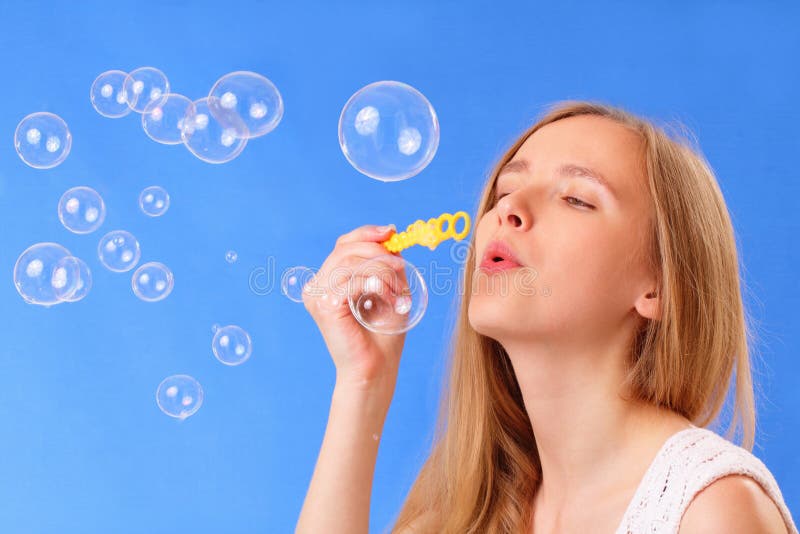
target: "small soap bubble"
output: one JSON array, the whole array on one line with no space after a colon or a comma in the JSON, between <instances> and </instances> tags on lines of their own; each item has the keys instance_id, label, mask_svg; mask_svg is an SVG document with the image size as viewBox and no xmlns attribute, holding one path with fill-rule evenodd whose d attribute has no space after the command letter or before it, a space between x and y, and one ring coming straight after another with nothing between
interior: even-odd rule
<instances>
[{"instance_id":1,"label":"small soap bubble","mask_svg":"<svg viewBox=\"0 0 800 534\"><path fill-rule=\"evenodd\" d=\"M93 82L90 92L90 98L92 105L97 112L102 115L109 118L119 118L128 115L131 110L127 102L127 97L124 87L124 83L128 73L118 70L110 70L99 75Z\"/></svg>"},{"instance_id":2,"label":"small soap bubble","mask_svg":"<svg viewBox=\"0 0 800 534\"><path fill-rule=\"evenodd\" d=\"M163 264L156 262L150 262L143 264L134 271L131 281L133 293L142 300L148 302L155 302L165 299L172 291L174 284L174 279L173 274L170 269Z\"/></svg>"},{"instance_id":3,"label":"small soap bubble","mask_svg":"<svg viewBox=\"0 0 800 534\"><path fill-rule=\"evenodd\" d=\"M159 409L168 416L183 420L192 415L201 407L204 397L203 389L196 379L188 375L173 375L164 379L157 388L156 399Z\"/></svg>"},{"instance_id":4,"label":"small soap bubble","mask_svg":"<svg viewBox=\"0 0 800 534\"><path fill-rule=\"evenodd\" d=\"M13 277L15 287L24 300L29 303L48 307L68 299L77 291L80 278L80 264L67 258L73 258L71 253L64 247L56 243L38 243L28 248L20 255L15 263Z\"/></svg>"},{"instance_id":5,"label":"small soap bubble","mask_svg":"<svg viewBox=\"0 0 800 534\"><path fill-rule=\"evenodd\" d=\"M281 280L281 290L284 295L291 300L299 303L303 301L303 289L307 283L311 281L315 274L314 270L304 266L297 266L287 269L283 274Z\"/></svg>"},{"instance_id":6,"label":"small soap bubble","mask_svg":"<svg viewBox=\"0 0 800 534\"><path fill-rule=\"evenodd\" d=\"M238 259L238 255L236 251L230 250L226 252L225 258L226 262L230 263L231 264L235 263Z\"/></svg>"},{"instance_id":7,"label":"small soap bubble","mask_svg":"<svg viewBox=\"0 0 800 534\"><path fill-rule=\"evenodd\" d=\"M125 272L130 270L138 263L141 253L139 244L135 237L127 231L121 230L115 230L104 235L100 240L98 246L98 256L102 264L111 271L118 272Z\"/></svg>"},{"instance_id":8,"label":"small soap bubble","mask_svg":"<svg viewBox=\"0 0 800 534\"><path fill-rule=\"evenodd\" d=\"M244 363L250 356L252 352L252 344L251 339L248 333L240 327L235 325L228 325L217 329L212 340L212 350L216 358L223 364L233 366Z\"/></svg>"},{"instance_id":9,"label":"small soap bubble","mask_svg":"<svg viewBox=\"0 0 800 534\"><path fill-rule=\"evenodd\" d=\"M175 145L182 143L181 132L183 125L184 118L191 102L187 97L177 94L167 94L163 99L151 101L142 114L142 125L145 132L151 139L162 144Z\"/></svg>"},{"instance_id":10,"label":"small soap bubble","mask_svg":"<svg viewBox=\"0 0 800 534\"><path fill-rule=\"evenodd\" d=\"M190 152L203 161L210 163L225 163L237 157L247 144L247 129L241 118L232 110L227 110L217 105L217 111L212 115L209 105L209 97L194 101L188 108L183 120L181 137L184 144Z\"/></svg>"},{"instance_id":11,"label":"small soap bubble","mask_svg":"<svg viewBox=\"0 0 800 534\"><path fill-rule=\"evenodd\" d=\"M169 92L169 83L164 73L158 69L151 67L141 67L130 72L124 80L124 91L127 98L127 105L134 111L138 113L144 113L147 107L152 104L157 105L165 100Z\"/></svg>"},{"instance_id":12,"label":"small soap bubble","mask_svg":"<svg viewBox=\"0 0 800 534\"><path fill-rule=\"evenodd\" d=\"M243 121L245 129L244 135L249 138L265 135L276 128L282 118L284 110L281 94L270 80L259 74L247 71L237 71L225 75L216 82L209 93L209 105L212 113L221 120L231 113L235 114ZM236 130L237 135L241 134Z\"/></svg>"},{"instance_id":13,"label":"small soap bubble","mask_svg":"<svg viewBox=\"0 0 800 534\"><path fill-rule=\"evenodd\" d=\"M212 325L211 330L212 328L212 333L215 333L220 327L221 326L217 323L216 323Z\"/></svg>"},{"instance_id":14,"label":"small soap bubble","mask_svg":"<svg viewBox=\"0 0 800 534\"><path fill-rule=\"evenodd\" d=\"M162 215L168 210L170 203L170 197L166 190L160 186L149 186L142 190L139 196L139 205L142 212L151 217L157 217Z\"/></svg>"},{"instance_id":15,"label":"small soap bubble","mask_svg":"<svg viewBox=\"0 0 800 534\"><path fill-rule=\"evenodd\" d=\"M33 168L44 169L55 167L65 160L71 149L72 137L67 125L60 117L54 114L45 112L37 112L27 116L19 123L15 132L15 148L22 161Z\"/></svg>"},{"instance_id":16,"label":"small soap bubble","mask_svg":"<svg viewBox=\"0 0 800 534\"><path fill-rule=\"evenodd\" d=\"M371 331L384 334L396 334L408 331L420 321L426 310L428 300L427 287L419 271L410 263L401 257L387 254L364 261L356 269L348 282L347 297L351 311L358 322Z\"/></svg>"},{"instance_id":17,"label":"small soap bubble","mask_svg":"<svg viewBox=\"0 0 800 534\"><path fill-rule=\"evenodd\" d=\"M101 196L92 188L85 186L79 186L67 190L59 200L58 209L58 215L61 222L69 231L78 234L85 234L90 233L98 229L104 221L106 213L105 205Z\"/></svg>"},{"instance_id":18,"label":"small soap bubble","mask_svg":"<svg viewBox=\"0 0 800 534\"><path fill-rule=\"evenodd\" d=\"M372 178L383 181L397 181L407 179L421 172L433 158L439 145L439 126L436 112L423 94L409 85L394 81L381 81L366 86L354 94L344 106L339 121L339 142L344 155L354 168Z\"/></svg>"}]
</instances>

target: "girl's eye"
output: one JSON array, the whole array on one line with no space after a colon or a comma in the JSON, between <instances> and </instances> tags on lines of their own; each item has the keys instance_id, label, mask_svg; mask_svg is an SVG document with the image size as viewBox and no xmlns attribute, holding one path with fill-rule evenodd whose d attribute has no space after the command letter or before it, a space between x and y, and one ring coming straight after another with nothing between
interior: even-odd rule
<instances>
[{"instance_id":1,"label":"girl's eye","mask_svg":"<svg viewBox=\"0 0 800 534\"><path fill-rule=\"evenodd\" d=\"M577 206L582 206L586 207L590 209L594 209L594 206L591 205L575 197L569 196L568 196L564 198L567 200L569 204ZM568 201L572 200L576 201L576 203L570 202Z\"/></svg>"},{"instance_id":2,"label":"girl's eye","mask_svg":"<svg viewBox=\"0 0 800 534\"><path fill-rule=\"evenodd\" d=\"M574 206L580 207L584 207L590 209L595 209L595 207L575 197L568 196L564 199L570 204ZM499 201L510 193L504 193L502 194L496 194L494 198L493 206L496 206Z\"/></svg>"}]
</instances>

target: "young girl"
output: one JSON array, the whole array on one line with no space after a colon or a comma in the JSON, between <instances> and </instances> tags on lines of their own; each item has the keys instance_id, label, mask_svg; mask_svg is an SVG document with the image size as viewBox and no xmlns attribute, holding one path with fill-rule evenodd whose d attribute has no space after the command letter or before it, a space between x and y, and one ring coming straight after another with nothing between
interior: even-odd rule
<instances>
[{"instance_id":1,"label":"young girl","mask_svg":"<svg viewBox=\"0 0 800 534\"><path fill-rule=\"evenodd\" d=\"M725 203L711 169L697 151L649 122L617 108L587 102L566 102L554 107L516 141L496 165L481 197L464 276L464 294L450 356L449 382L445 388L434 447L409 493L392 533L694 533L699 532L798 533L777 483L765 465L751 453L755 435L755 410L748 351L749 331L741 294L735 238ZM373 334L354 320L346 302L306 292L304 302L323 335L337 370L326 434L296 530L299 534L368 533L371 486L381 431L393 395L405 336ZM315 278L323 288L336 288L360 262L387 253L380 244L394 228L365 226L341 236ZM720 412L735 368L735 416L727 440L706 428ZM731 442L738 418L743 430L743 447Z\"/></svg>"}]
</instances>

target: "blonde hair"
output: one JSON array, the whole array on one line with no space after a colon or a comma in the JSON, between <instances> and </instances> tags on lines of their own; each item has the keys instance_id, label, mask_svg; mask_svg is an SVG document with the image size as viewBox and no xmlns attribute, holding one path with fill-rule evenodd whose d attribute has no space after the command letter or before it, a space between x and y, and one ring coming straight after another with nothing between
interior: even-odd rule
<instances>
[{"instance_id":1,"label":"blonde hair","mask_svg":"<svg viewBox=\"0 0 800 534\"><path fill-rule=\"evenodd\" d=\"M721 413L735 366L735 408L727 436L731 440L739 420L743 434L743 447L752 451L755 433L755 408L750 363L751 330L741 294L736 240L726 204L713 173L698 149L680 136L671 136L667 131L622 109L599 103L568 101L553 105L543 117L520 136L494 166L477 206L476 222L490 209L497 174L531 134L548 124L573 116L591 115L609 118L639 134L643 142L643 160L654 213L648 230L649 242L642 252L658 277L661 306L661 320L645 320L632 340L629 371L624 384L635 398L672 410L704 428ZM409 492L391 532L413 527L415 532L455 534L486 532L518 532L531 529L531 505L542 476L535 438L509 358L499 343L474 331L468 320L470 292L464 290L451 343L448 367L449 381L443 389L432 449ZM462 288L471 288L475 259L473 234L464 267Z\"/></svg>"}]
</instances>

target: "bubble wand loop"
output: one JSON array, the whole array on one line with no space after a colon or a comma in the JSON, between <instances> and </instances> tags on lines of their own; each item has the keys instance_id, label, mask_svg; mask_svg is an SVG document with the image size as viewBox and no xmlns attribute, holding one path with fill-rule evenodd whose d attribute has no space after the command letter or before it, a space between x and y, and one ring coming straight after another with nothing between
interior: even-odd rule
<instances>
[{"instance_id":1,"label":"bubble wand loop","mask_svg":"<svg viewBox=\"0 0 800 534\"><path fill-rule=\"evenodd\" d=\"M381 243L390 253L398 252L417 244L427 246L430 250L434 250L438 244L449 238L459 241L465 238L470 230L470 217L465 211L459 211L454 214L444 213L436 218L432 218L427 221L418 220L409 225L405 231L393 234L389 239ZM464 227L460 232L456 232L456 223L460 220L464 220Z\"/></svg>"}]
</instances>

